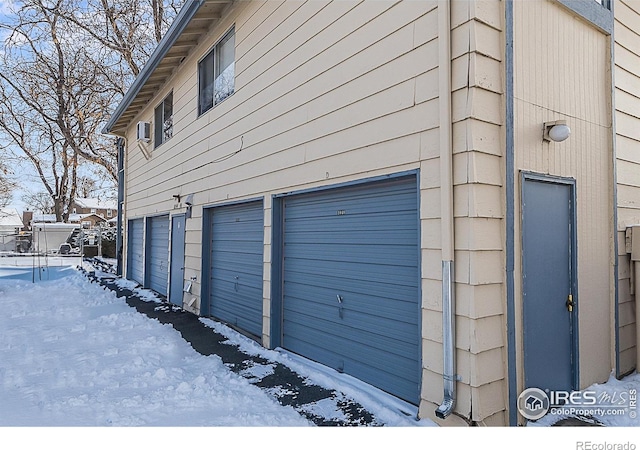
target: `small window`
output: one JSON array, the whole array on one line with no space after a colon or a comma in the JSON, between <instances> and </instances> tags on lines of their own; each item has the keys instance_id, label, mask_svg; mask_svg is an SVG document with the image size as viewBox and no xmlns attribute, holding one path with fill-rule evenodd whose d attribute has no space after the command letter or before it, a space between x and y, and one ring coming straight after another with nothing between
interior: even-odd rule
<instances>
[{"instance_id":1,"label":"small window","mask_svg":"<svg viewBox=\"0 0 640 450\"><path fill-rule=\"evenodd\" d=\"M96 213L96 209L95 208L91 208L91 210L90 210L92 214L95 214Z\"/></svg>"},{"instance_id":2,"label":"small window","mask_svg":"<svg viewBox=\"0 0 640 450\"><path fill-rule=\"evenodd\" d=\"M173 136L173 94L172 92L155 108L154 137L154 147L157 147L168 140Z\"/></svg>"},{"instance_id":3,"label":"small window","mask_svg":"<svg viewBox=\"0 0 640 450\"><path fill-rule=\"evenodd\" d=\"M199 114L202 114L234 93L235 81L235 31L233 27L214 47L199 63L198 67L199 79Z\"/></svg>"},{"instance_id":4,"label":"small window","mask_svg":"<svg viewBox=\"0 0 640 450\"><path fill-rule=\"evenodd\" d=\"M112 211L113 210L109 209L107 211L107 217L112 217Z\"/></svg>"}]
</instances>

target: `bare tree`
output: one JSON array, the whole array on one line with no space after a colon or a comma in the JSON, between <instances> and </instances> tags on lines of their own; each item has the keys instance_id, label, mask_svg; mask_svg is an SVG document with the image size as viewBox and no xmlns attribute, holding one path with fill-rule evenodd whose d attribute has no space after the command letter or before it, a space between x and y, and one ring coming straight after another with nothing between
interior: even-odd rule
<instances>
[{"instance_id":1,"label":"bare tree","mask_svg":"<svg viewBox=\"0 0 640 450\"><path fill-rule=\"evenodd\" d=\"M98 184L95 179L85 176L80 176L78 184L78 191L79 195L83 198L91 198L94 194L97 188Z\"/></svg>"},{"instance_id":2,"label":"bare tree","mask_svg":"<svg viewBox=\"0 0 640 450\"><path fill-rule=\"evenodd\" d=\"M100 130L154 48L182 4L181 0L19 0L14 2L10 21L0 24L0 29L9 34L0 53L0 134L31 163L52 201L57 220L67 221L71 204L76 194L80 166L92 163L101 167L114 186L117 179L117 153L112 139L101 135Z\"/></svg>"},{"instance_id":3,"label":"bare tree","mask_svg":"<svg viewBox=\"0 0 640 450\"><path fill-rule=\"evenodd\" d=\"M10 179L10 171L2 161L0 161L0 208L7 206L10 202L12 198L12 193L15 187L15 183Z\"/></svg>"},{"instance_id":4,"label":"bare tree","mask_svg":"<svg viewBox=\"0 0 640 450\"><path fill-rule=\"evenodd\" d=\"M83 52L76 52L68 43L71 39L64 39L69 33L58 15L40 0L25 1L18 13L19 22L14 29L3 54L0 77L0 129L15 147L19 148L31 162L54 204L54 211L58 221L67 221L70 205L75 195L78 168L80 156L87 157L86 140L87 116L76 106L90 102L93 93L82 64ZM57 0L57 4L64 0Z\"/></svg>"},{"instance_id":5,"label":"bare tree","mask_svg":"<svg viewBox=\"0 0 640 450\"><path fill-rule=\"evenodd\" d=\"M95 57L94 63L117 91L123 96L127 88L138 74L175 17L184 0L67 0L58 7L58 13L67 21L76 27L76 32L83 35L85 42L91 41L96 46L105 50Z\"/></svg>"},{"instance_id":6,"label":"bare tree","mask_svg":"<svg viewBox=\"0 0 640 450\"><path fill-rule=\"evenodd\" d=\"M46 192L39 191L35 193L27 193L22 196L22 201L29 207L33 210L42 212L44 214L54 214L54 209L53 202L51 196Z\"/></svg>"}]
</instances>

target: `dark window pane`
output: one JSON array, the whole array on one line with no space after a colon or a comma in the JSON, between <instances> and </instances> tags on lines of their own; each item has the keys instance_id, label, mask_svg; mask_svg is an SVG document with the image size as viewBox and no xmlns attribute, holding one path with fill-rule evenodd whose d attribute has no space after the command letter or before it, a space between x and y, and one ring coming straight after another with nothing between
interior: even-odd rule
<instances>
[{"instance_id":1,"label":"dark window pane","mask_svg":"<svg viewBox=\"0 0 640 450\"><path fill-rule=\"evenodd\" d=\"M214 78L214 51L211 51L199 64L199 112L202 114L213 106Z\"/></svg>"},{"instance_id":2,"label":"dark window pane","mask_svg":"<svg viewBox=\"0 0 640 450\"><path fill-rule=\"evenodd\" d=\"M162 104L155 108L154 132L154 147L157 147L162 144L162 121L163 109Z\"/></svg>"}]
</instances>

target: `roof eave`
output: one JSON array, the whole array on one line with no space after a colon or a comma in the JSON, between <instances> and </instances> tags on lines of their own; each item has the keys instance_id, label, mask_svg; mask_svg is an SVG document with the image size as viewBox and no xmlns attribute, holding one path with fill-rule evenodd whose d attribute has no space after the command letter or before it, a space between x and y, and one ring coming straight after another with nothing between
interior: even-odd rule
<instances>
[{"instance_id":1,"label":"roof eave","mask_svg":"<svg viewBox=\"0 0 640 450\"><path fill-rule=\"evenodd\" d=\"M154 51L146 64L138 75L103 129L101 133L108 134L112 134L113 128L120 118L135 99L142 88L181 35L205 1L206 0L188 0L179 13L167 32Z\"/></svg>"}]
</instances>

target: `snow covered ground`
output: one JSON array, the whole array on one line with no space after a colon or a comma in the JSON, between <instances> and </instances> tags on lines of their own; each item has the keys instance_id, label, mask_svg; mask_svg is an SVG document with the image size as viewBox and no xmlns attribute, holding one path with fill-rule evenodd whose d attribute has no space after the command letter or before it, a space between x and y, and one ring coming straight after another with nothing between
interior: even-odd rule
<instances>
[{"instance_id":1,"label":"snow covered ground","mask_svg":"<svg viewBox=\"0 0 640 450\"><path fill-rule=\"evenodd\" d=\"M75 274L55 281L32 283L21 281L0 281L0 295L3 312L0 316L0 392L3 400L0 409L0 425L9 426L308 426L308 422L292 409L283 407L247 381L230 372L216 356L198 356L171 326L150 320L129 307L122 299L94 284L89 284L81 274Z\"/></svg>"},{"instance_id":2,"label":"snow covered ground","mask_svg":"<svg viewBox=\"0 0 640 450\"><path fill-rule=\"evenodd\" d=\"M57 279L37 282L0 277L0 400L0 426L312 426L291 407L284 407L246 379L229 371L217 356L203 356L195 352L173 327L162 324L139 313L110 291L90 282L74 269L71 274ZM248 352L287 364L303 376L320 381L326 387L356 392L344 377L335 380L318 368L274 351L269 351L222 325L203 319L207 325L213 327ZM369 393L363 396L365 406L389 426L416 426L435 425L429 420L416 421L386 406ZM152 292L140 292L150 301L156 300Z\"/></svg>"},{"instance_id":3,"label":"snow covered ground","mask_svg":"<svg viewBox=\"0 0 640 450\"><path fill-rule=\"evenodd\" d=\"M290 407L284 407L246 379L229 371L217 356L202 356L195 352L170 325L164 325L137 312L113 293L89 282L79 272L58 279L38 282L0 278L0 427L117 427L247 427L308 427L313 425ZM227 336L245 351L276 359L309 378L357 396L357 388L313 366L276 352L268 351L214 321L201 320ZM427 420L402 419L396 412L375 401L364 402L356 398L390 426L402 428L403 439L410 436L423 440L435 436L459 439L470 432L458 430L453 434L424 426L434 424ZM634 375L622 381L612 380L596 389L613 393L622 389L640 388L640 375ZM598 418L608 426L639 426L640 422L626 418ZM551 424L553 418L545 417L528 430ZM190 437L208 438L212 434L189 430ZM160 431L153 434L165 444L173 441ZM385 442L381 434L373 434L375 444ZM393 433L390 442L399 436Z\"/></svg>"}]
</instances>

